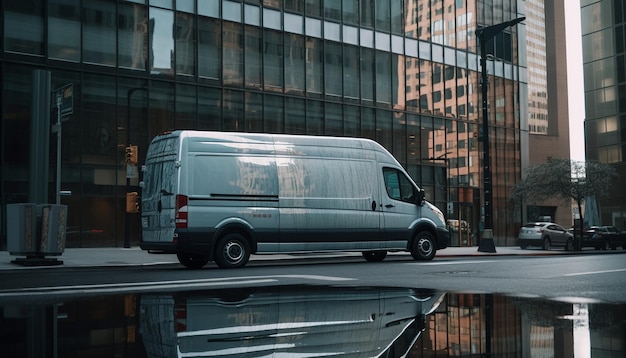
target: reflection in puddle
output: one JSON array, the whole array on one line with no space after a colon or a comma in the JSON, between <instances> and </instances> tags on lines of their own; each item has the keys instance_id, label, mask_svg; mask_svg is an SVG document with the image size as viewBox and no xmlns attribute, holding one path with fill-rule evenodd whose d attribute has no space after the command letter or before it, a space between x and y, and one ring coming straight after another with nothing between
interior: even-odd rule
<instances>
[{"instance_id":1,"label":"reflection in puddle","mask_svg":"<svg viewBox=\"0 0 626 358\"><path fill-rule=\"evenodd\" d=\"M47 302L0 302L0 352L7 357L288 357L346 356L351 357L436 357L490 355L496 357L624 357L626 352L626 305L564 302L501 295L445 293L417 289L297 286L121 295L60 300Z\"/></svg>"}]
</instances>

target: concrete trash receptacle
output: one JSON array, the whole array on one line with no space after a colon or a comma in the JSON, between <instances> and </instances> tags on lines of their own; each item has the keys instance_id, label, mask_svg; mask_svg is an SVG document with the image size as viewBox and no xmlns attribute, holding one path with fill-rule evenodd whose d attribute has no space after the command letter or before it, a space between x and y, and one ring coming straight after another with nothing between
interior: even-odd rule
<instances>
[{"instance_id":1,"label":"concrete trash receptacle","mask_svg":"<svg viewBox=\"0 0 626 358\"><path fill-rule=\"evenodd\" d=\"M40 253L46 255L61 255L64 251L66 239L67 205L44 205L42 209L41 234Z\"/></svg>"},{"instance_id":2,"label":"concrete trash receptacle","mask_svg":"<svg viewBox=\"0 0 626 358\"><path fill-rule=\"evenodd\" d=\"M38 223L37 204L33 203L21 203L17 204L7 204L7 250L12 255L35 255L38 251Z\"/></svg>"},{"instance_id":3,"label":"concrete trash receptacle","mask_svg":"<svg viewBox=\"0 0 626 358\"><path fill-rule=\"evenodd\" d=\"M61 255L65 249L66 237L67 209L66 205L24 203L7 204L7 250L11 255L26 256L26 258L19 258L11 262L18 264L31 266L42 265L60 265L62 261L44 257L48 255Z\"/></svg>"}]
</instances>

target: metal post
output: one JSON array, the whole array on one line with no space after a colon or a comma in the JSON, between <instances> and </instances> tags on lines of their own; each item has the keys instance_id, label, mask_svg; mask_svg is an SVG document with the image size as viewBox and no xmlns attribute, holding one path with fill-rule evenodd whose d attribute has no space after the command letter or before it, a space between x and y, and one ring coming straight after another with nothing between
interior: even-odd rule
<instances>
[{"instance_id":1,"label":"metal post","mask_svg":"<svg viewBox=\"0 0 626 358\"><path fill-rule=\"evenodd\" d=\"M146 91L148 89L144 87L132 87L127 92L127 107L126 130L126 149L131 145L131 140L130 129L131 121L130 117L131 113L130 109L131 107L131 98L133 93L138 90L142 90ZM125 216L125 227L124 244L124 248L130 248L130 214L126 209ZM130 193L130 178L128 174L128 170L127 168L126 179L126 194Z\"/></svg>"},{"instance_id":2,"label":"metal post","mask_svg":"<svg viewBox=\"0 0 626 358\"><path fill-rule=\"evenodd\" d=\"M483 158L484 212L484 228L479 245L478 251L483 252L496 252L493 236L492 205L492 184L490 162L490 143L489 134L488 101L488 81L486 65L487 58L486 49L486 40L482 37L480 43L481 60L480 58L481 70L481 90L483 126L482 135L483 149L484 153Z\"/></svg>"},{"instance_id":3,"label":"metal post","mask_svg":"<svg viewBox=\"0 0 626 358\"><path fill-rule=\"evenodd\" d=\"M61 147L62 134L61 115L62 93L57 92L56 96L57 114L57 121L54 127L54 131L57 135L56 152L56 204L60 206L61 184Z\"/></svg>"},{"instance_id":4,"label":"metal post","mask_svg":"<svg viewBox=\"0 0 626 358\"><path fill-rule=\"evenodd\" d=\"M453 153L451 152L447 152L437 157L420 158L423 160L436 161L443 161L445 164L445 193L446 209L448 204L450 203L449 186L449 160L446 155ZM447 209L445 213L448 214ZM433 175L436 176L435 172Z\"/></svg>"},{"instance_id":5,"label":"metal post","mask_svg":"<svg viewBox=\"0 0 626 358\"><path fill-rule=\"evenodd\" d=\"M481 84L483 132L482 136L484 156L483 157L483 168L484 212L485 219L483 232L480 241L478 251L496 253L493 235L492 206L492 185L489 132L488 99L488 81L486 65L487 58L486 47L486 42L494 37L506 28L517 24L526 18L522 17L516 19L476 30L475 34L480 42L480 51L481 57L480 61L481 67Z\"/></svg>"}]
</instances>

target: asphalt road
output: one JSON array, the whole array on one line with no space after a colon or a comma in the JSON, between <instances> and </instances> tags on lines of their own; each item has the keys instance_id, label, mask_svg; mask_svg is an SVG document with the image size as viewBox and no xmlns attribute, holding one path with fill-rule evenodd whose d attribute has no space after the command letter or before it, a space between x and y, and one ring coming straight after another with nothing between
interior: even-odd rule
<instances>
[{"instance_id":1,"label":"asphalt road","mask_svg":"<svg viewBox=\"0 0 626 358\"><path fill-rule=\"evenodd\" d=\"M517 256L499 256L438 258L429 262L414 261L408 256L397 256L378 263L367 262L358 257L345 259L293 261L286 263L278 261L267 261L255 263L240 269L227 270L218 268L210 264L200 270L188 270L179 265L169 265L137 267L62 268L51 270L17 270L3 273L0 283L0 301L8 301L63 296L113 294L128 292L181 291L228 287L251 287L305 284L310 285L386 286L431 289L459 293L488 293L547 298L581 303L592 302L626 303L626 253L609 255Z\"/></svg>"}]
</instances>

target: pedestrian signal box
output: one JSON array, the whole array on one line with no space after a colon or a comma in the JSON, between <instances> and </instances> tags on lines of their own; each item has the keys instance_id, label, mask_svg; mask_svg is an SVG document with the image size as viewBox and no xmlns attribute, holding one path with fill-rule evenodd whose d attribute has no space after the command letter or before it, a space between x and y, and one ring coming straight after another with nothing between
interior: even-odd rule
<instances>
[{"instance_id":1,"label":"pedestrian signal box","mask_svg":"<svg viewBox=\"0 0 626 358\"><path fill-rule=\"evenodd\" d=\"M128 192L126 195L126 212L129 213L138 213L139 211L139 196L137 192Z\"/></svg>"},{"instance_id":2,"label":"pedestrian signal box","mask_svg":"<svg viewBox=\"0 0 626 358\"><path fill-rule=\"evenodd\" d=\"M126 147L126 163L129 164L137 164L138 160L138 147L136 146L130 146Z\"/></svg>"}]
</instances>

